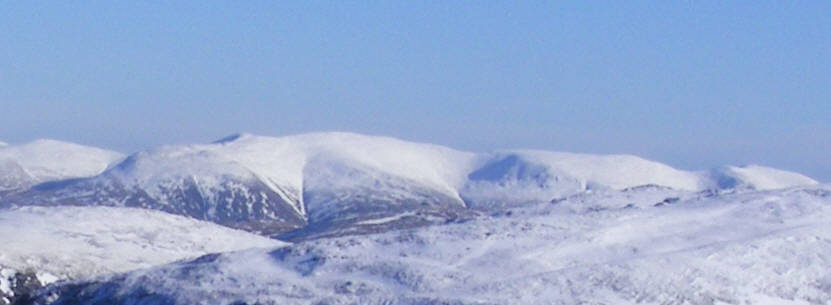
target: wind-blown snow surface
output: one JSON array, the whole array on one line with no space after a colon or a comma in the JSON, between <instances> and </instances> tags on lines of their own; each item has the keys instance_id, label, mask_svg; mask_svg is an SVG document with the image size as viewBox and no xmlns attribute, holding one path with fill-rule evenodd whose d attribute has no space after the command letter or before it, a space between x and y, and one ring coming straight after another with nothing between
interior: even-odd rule
<instances>
[{"instance_id":1,"label":"wind-blown snow surface","mask_svg":"<svg viewBox=\"0 0 831 305\"><path fill-rule=\"evenodd\" d=\"M55 304L244 304L514 304L807 304L828 304L831 300L831 197L831 186L818 186L775 191L703 192L681 192L658 187L635 188L624 191L598 191L546 204L535 204L463 222L379 234L315 240L279 248L210 255L201 258L84 283L56 286L41 294L40 304L52 299Z\"/></svg>"},{"instance_id":2,"label":"wind-blown snow surface","mask_svg":"<svg viewBox=\"0 0 831 305\"><path fill-rule=\"evenodd\" d=\"M214 224L151 210L128 208L96 207L24 207L0 211L0 268L3 274L0 279L0 297L10 297L9 280L17 272L33 272L42 285L60 279L75 279L145 268L187 258L192 258L209 253L261 247L275 247L286 243L246 232L227 228Z\"/></svg>"},{"instance_id":3,"label":"wind-blown snow surface","mask_svg":"<svg viewBox=\"0 0 831 305\"><path fill-rule=\"evenodd\" d=\"M8 146L0 145L0 192L4 191L17 190L39 183L50 181L93 176L99 174L109 167L112 163L122 159L123 155L116 152L70 143L52 140L37 140L22 145Z\"/></svg>"}]
</instances>

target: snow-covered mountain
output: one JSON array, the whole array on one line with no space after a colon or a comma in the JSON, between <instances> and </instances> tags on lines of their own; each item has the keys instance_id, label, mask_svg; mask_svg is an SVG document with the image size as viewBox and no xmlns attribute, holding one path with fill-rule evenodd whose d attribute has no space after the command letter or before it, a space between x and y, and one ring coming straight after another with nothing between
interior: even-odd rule
<instances>
[{"instance_id":1,"label":"snow-covered mountain","mask_svg":"<svg viewBox=\"0 0 831 305\"><path fill-rule=\"evenodd\" d=\"M211 223L151 210L130 208L92 207L24 207L0 211L0 291L0 304L4 304L30 289L59 280L85 278L145 268L178 260L194 258L209 253L285 245L285 243L246 232L227 228ZM32 287L23 287L28 274Z\"/></svg>"},{"instance_id":2,"label":"snow-covered mountain","mask_svg":"<svg viewBox=\"0 0 831 305\"><path fill-rule=\"evenodd\" d=\"M594 189L614 189L618 190L645 185L657 185L674 189L694 191L703 189L707 179L699 173L678 170L663 164L627 155L594 155L539 151L513 151L493 154L485 165L468 175L469 179L461 191L462 195L471 206L515 205L519 203L548 201L555 198L571 195Z\"/></svg>"},{"instance_id":3,"label":"snow-covered mountain","mask_svg":"<svg viewBox=\"0 0 831 305\"><path fill-rule=\"evenodd\" d=\"M831 186L816 186L773 191L709 192L686 192L651 186L618 191L604 190L581 194L552 203L530 204L468 221L370 235L320 239L283 247L208 255L197 259L109 277L51 287L39 293L33 304L498 304L826 304L831 302L831 230Z\"/></svg>"},{"instance_id":4,"label":"snow-covered mountain","mask_svg":"<svg viewBox=\"0 0 831 305\"><path fill-rule=\"evenodd\" d=\"M10 146L0 145L0 193L23 190L37 184L50 181L94 176L101 173L113 163L123 159L123 155L119 153L102 149L53 140L37 140L25 144Z\"/></svg>"},{"instance_id":5,"label":"snow-covered mountain","mask_svg":"<svg viewBox=\"0 0 831 305\"><path fill-rule=\"evenodd\" d=\"M762 166L754 165L740 167L732 166L727 166L711 171L712 181L717 184L710 186L716 188L748 188L760 190L768 190L779 189L803 185L810 185L818 182L806 176L800 174Z\"/></svg>"},{"instance_id":6,"label":"snow-covered mountain","mask_svg":"<svg viewBox=\"0 0 831 305\"><path fill-rule=\"evenodd\" d=\"M135 154L96 177L39 185L31 191L8 197L4 201L15 205L44 204L60 205L64 204L130 206L151 208L213 221L227 226L265 233L280 233L303 227L311 231L324 229L342 222L356 223L368 217L381 218L408 212L425 211L419 221L404 217L401 222L423 222L432 215L453 215L465 207L454 188L464 180L464 167L474 159L474 155L432 145L410 143L390 138L370 137L344 133L328 133L276 138L239 135L206 145L168 146ZM379 226L365 223L364 227L373 228Z\"/></svg>"},{"instance_id":7,"label":"snow-covered mountain","mask_svg":"<svg viewBox=\"0 0 831 305\"><path fill-rule=\"evenodd\" d=\"M41 184L28 191L0 198L7 205L105 205L149 208L211 221L227 226L265 234L278 234L285 239L303 239L323 236L382 231L392 227L400 228L465 219L478 212L536 202L543 202L592 190L607 189L618 190L645 185L653 185L688 191L731 188L766 189L817 183L809 178L797 174L760 167L727 167L718 171L702 172L682 171L659 163L625 155L592 155L537 151L511 151L492 153L470 153L435 145L408 142L390 138L344 133L314 133L276 138L239 134L209 144L167 146L134 154L95 177Z\"/></svg>"},{"instance_id":8,"label":"snow-covered mountain","mask_svg":"<svg viewBox=\"0 0 831 305\"><path fill-rule=\"evenodd\" d=\"M524 150L472 153L429 144L347 133L316 133L276 138L239 134L209 144L165 146L128 155L49 140L0 148L0 174L6 186L0 198L0 305L14 299L21 304L529 304L616 303L692 304L823 303L831 302L831 279L823 272L831 267L831 235L826 232L831 214L831 188L799 174L760 166L726 167L705 171L685 171L634 156L581 154ZM290 245L267 236L296 242Z\"/></svg>"}]
</instances>

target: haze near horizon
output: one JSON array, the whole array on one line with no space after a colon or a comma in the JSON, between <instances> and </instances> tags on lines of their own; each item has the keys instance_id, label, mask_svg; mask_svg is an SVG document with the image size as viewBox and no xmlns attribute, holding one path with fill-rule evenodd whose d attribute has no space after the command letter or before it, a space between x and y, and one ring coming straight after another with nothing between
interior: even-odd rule
<instances>
[{"instance_id":1,"label":"haze near horizon","mask_svg":"<svg viewBox=\"0 0 831 305\"><path fill-rule=\"evenodd\" d=\"M627 153L685 169L704 169L727 164L757 164L796 171L826 182L831 180L831 86L831 25L826 21L831 4L821 2L799 3L764 2L742 3L698 2L673 3L615 2L574 3L510 2L480 4L448 3L227 3L210 1L197 3L67 3L21 2L0 4L0 141L16 144L38 138L51 138L107 148L128 153L164 144L205 143L239 131L271 136L333 130L382 135L479 152L517 147L584 153Z\"/></svg>"}]
</instances>

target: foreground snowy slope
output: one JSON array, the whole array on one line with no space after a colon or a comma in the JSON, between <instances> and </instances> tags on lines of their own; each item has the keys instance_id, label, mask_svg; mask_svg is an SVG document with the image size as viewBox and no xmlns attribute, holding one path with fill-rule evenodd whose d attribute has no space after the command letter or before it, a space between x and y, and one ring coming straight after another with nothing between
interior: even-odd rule
<instances>
[{"instance_id":1,"label":"foreground snowy slope","mask_svg":"<svg viewBox=\"0 0 831 305\"><path fill-rule=\"evenodd\" d=\"M7 191L21 190L36 184L49 181L93 176L102 172L113 163L123 158L122 154L97 148L53 140L37 140L26 144L11 146L0 145L0 193Z\"/></svg>"},{"instance_id":2,"label":"foreground snowy slope","mask_svg":"<svg viewBox=\"0 0 831 305\"><path fill-rule=\"evenodd\" d=\"M369 235L322 239L279 248L210 255L188 262L181 262L82 283L54 286L42 292L33 304L145 304L575 304L828 304L831 300L831 229L831 187L822 186L773 191L705 192L681 192L659 187L636 188L625 191L598 191L543 204L535 204L463 222Z\"/></svg>"},{"instance_id":3,"label":"foreground snowy slope","mask_svg":"<svg viewBox=\"0 0 831 305\"><path fill-rule=\"evenodd\" d=\"M536 151L512 151L477 154L429 144L407 142L391 138L344 133L314 133L276 138L239 134L210 144L166 146L134 154L95 177L40 184L27 191L0 197L0 206L41 205L104 205L148 208L210 221L230 227L292 240L297 240L349 234L379 232L393 228L406 228L468 218L479 212L526 204L543 202L592 190L619 190L646 185L653 185L687 191L710 189L771 189L817 183L802 175L761 167L726 167L718 171L694 172L679 170L663 164L628 155L594 155Z\"/></svg>"},{"instance_id":4,"label":"foreground snowy slope","mask_svg":"<svg viewBox=\"0 0 831 305\"><path fill-rule=\"evenodd\" d=\"M0 298L9 298L15 296L10 292L14 285L13 281L17 273L29 273L34 275L39 285L62 279L76 279L149 267L181 259L192 258L209 253L263 247L275 247L285 243L242 231L234 230L214 224L151 210L128 208L94 207L24 207L0 212Z\"/></svg>"}]
</instances>

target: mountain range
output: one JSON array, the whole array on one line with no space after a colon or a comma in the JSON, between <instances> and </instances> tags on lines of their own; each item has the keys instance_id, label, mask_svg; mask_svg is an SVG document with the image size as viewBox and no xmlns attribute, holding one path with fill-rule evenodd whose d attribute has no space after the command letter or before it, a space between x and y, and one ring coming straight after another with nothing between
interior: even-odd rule
<instances>
[{"instance_id":1,"label":"mountain range","mask_svg":"<svg viewBox=\"0 0 831 305\"><path fill-rule=\"evenodd\" d=\"M1 178L4 194L0 198L0 206L53 205L92 205L148 208L208 221L233 228L294 240L322 236L381 231L390 226L405 227L462 219L480 211L535 202L542 202L597 189L620 190L647 184L688 191L717 190L741 188L763 190L818 183L803 175L760 166L727 166L708 171L689 172L630 155L596 155L524 150L475 153L460 151L436 145L408 142L392 138L345 133L312 133L278 138L241 134L230 136L209 144L166 146L136 153L126 157L118 153L69 143L45 140L0 149Z\"/></svg>"},{"instance_id":2,"label":"mountain range","mask_svg":"<svg viewBox=\"0 0 831 305\"><path fill-rule=\"evenodd\" d=\"M103 149L52 140L39 140L20 145L0 145L0 304L507 304L635 304L822 304L831 300L831 279L821 271L831 269L831 235L826 234L831 208L831 189L801 174L760 166L724 166L702 171L686 171L631 155L595 155L532 150L511 150L477 153L383 137L336 132L273 137L238 134L205 144L163 146L127 155Z\"/></svg>"}]
</instances>

